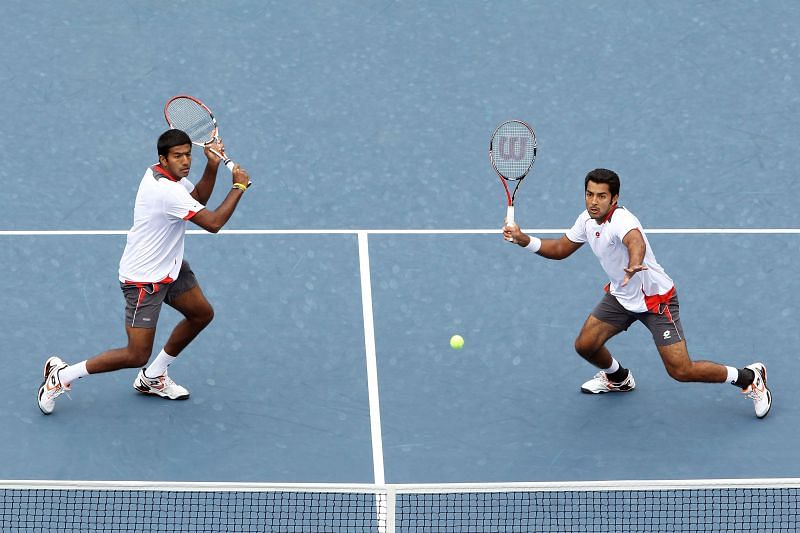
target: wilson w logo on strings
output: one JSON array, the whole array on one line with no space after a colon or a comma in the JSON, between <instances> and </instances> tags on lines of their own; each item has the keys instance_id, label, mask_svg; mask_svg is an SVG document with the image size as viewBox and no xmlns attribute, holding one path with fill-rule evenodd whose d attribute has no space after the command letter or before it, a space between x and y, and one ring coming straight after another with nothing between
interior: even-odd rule
<instances>
[{"instance_id":1,"label":"wilson w logo on strings","mask_svg":"<svg viewBox=\"0 0 800 533\"><path fill-rule=\"evenodd\" d=\"M527 149L528 137L512 137L500 136L499 141L498 152L501 159L519 161L525 157Z\"/></svg>"}]
</instances>

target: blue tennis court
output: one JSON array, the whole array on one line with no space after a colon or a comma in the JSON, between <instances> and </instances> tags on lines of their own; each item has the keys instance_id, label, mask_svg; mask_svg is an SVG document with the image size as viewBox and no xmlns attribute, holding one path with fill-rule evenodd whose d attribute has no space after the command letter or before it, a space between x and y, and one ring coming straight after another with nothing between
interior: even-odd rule
<instances>
[{"instance_id":1,"label":"blue tennis court","mask_svg":"<svg viewBox=\"0 0 800 533\"><path fill-rule=\"evenodd\" d=\"M71 2L36 4L14 0L7 5L0 73L6 124L0 134L6 153L0 228L2 280L0 359L8 378L0 420L5 428L1 479L252 483L415 484L799 478L800 395L796 386L798 232L795 214L800 64L800 7L789 1L616 3L532 1L435 3L414 1L258 2ZM156 159L155 140L164 129L163 102L179 92L199 96L215 110L228 153L248 169L254 182L225 230L216 236L193 230L185 252L217 317L169 370L193 394L188 402L165 402L135 394L135 369L82 378L49 418L42 416L34 402L43 363L54 352L72 363L125 343L117 270L141 174ZM680 384L668 378L646 328L637 324L608 344L615 356L636 373L637 390L629 395L596 397L580 394L578 387L596 371L575 353L572 342L608 280L588 249L563 262L548 261L506 244L499 233L505 210L503 190L489 164L486 145L494 126L510 117L528 120L536 129L540 155L518 193L517 220L539 237L560 236L583 208L583 176L594 167L612 168L622 176L621 202L641 219L659 261L676 282L691 355L739 367L760 360L767 365L775 403L768 418L756 420L751 403L730 385ZM160 347L179 317L171 309L162 313L155 346ZM208 207L217 207L227 192L229 176L223 167ZM464 350L452 351L447 341L456 332L466 339ZM203 154L196 149L192 180L202 171Z\"/></svg>"}]
</instances>

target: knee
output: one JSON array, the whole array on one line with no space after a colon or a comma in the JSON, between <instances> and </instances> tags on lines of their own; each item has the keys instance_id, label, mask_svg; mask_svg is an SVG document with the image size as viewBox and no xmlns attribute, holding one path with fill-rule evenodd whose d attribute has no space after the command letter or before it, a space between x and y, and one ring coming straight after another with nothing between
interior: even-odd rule
<instances>
[{"instance_id":1,"label":"knee","mask_svg":"<svg viewBox=\"0 0 800 533\"><path fill-rule=\"evenodd\" d=\"M577 353L582 357L587 358L592 356L596 350L592 343L587 341L584 337L580 336L576 338L574 344L574 348Z\"/></svg>"},{"instance_id":2,"label":"knee","mask_svg":"<svg viewBox=\"0 0 800 533\"><path fill-rule=\"evenodd\" d=\"M202 317L203 322L207 325L211 323L213 321L215 314L213 307L209 304Z\"/></svg>"},{"instance_id":3,"label":"knee","mask_svg":"<svg viewBox=\"0 0 800 533\"><path fill-rule=\"evenodd\" d=\"M211 323L214 318L215 313L213 308L209 303L201 308L197 309L192 315L189 319L203 327L204 327Z\"/></svg>"},{"instance_id":4,"label":"knee","mask_svg":"<svg viewBox=\"0 0 800 533\"><path fill-rule=\"evenodd\" d=\"M679 382L688 382L693 381L692 376L692 362L688 362L683 364L668 365L666 369L670 377Z\"/></svg>"},{"instance_id":5,"label":"knee","mask_svg":"<svg viewBox=\"0 0 800 533\"><path fill-rule=\"evenodd\" d=\"M129 368L141 368L147 365L151 355L151 351L143 349L129 348L127 351L126 366Z\"/></svg>"}]
</instances>

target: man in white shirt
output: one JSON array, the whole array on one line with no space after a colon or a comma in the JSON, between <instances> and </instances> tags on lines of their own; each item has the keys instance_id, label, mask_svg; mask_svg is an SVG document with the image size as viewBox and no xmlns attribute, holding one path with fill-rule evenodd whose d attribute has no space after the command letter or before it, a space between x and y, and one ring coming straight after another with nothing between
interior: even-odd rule
<instances>
[{"instance_id":1,"label":"man in white shirt","mask_svg":"<svg viewBox=\"0 0 800 533\"><path fill-rule=\"evenodd\" d=\"M620 183L617 173L606 169L595 169L587 174L585 181L585 210L578 217L574 225L559 239L541 239L527 235L516 224L503 227L504 238L545 258L559 260L568 257L585 243L589 244L609 278L605 296L589 315L575 342L575 349L583 358L601 370L581 387L583 393L627 392L636 388L632 372L621 366L605 346L609 339L628 328L634 321L641 321L650 331L669 376L681 382L695 382L732 383L754 401L756 415L761 419L769 413L772 401L765 365L759 362L740 369L708 361L693 361L689 356L680 320L678 298L673 282L656 260L643 229L637 218L618 203Z\"/></svg>"},{"instance_id":2,"label":"man in white shirt","mask_svg":"<svg viewBox=\"0 0 800 533\"><path fill-rule=\"evenodd\" d=\"M229 220L250 182L248 173L236 164L232 172L232 188L217 210L206 209L205 204L211 196L224 147L220 142L207 145L204 150L207 161L203 175L195 187L187 178L192 163L192 145L189 136L183 131L172 129L161 134L157 143L158 163L147 169L138 189L134 210L134 220L119 267L119 281L126 303L126 330L128 342L126 347L109 350L76 364L68 365L56 356L49 357L44 366L44 380L38 391L38 404L43 414L50 414L55 406L55 399L71 387L72 382L88 375L128 368L141 368L133 385L139 392L175 400L188 399L189 391L168 377L167 368L181 352L213 319L213 309L203 293L189 265L184 259L184 241L188 220L215 234ZM163 348L152 363L147 365L152 353L158 316L164 302L185 316L175 327Z\"/></svg>"}]
</instances>

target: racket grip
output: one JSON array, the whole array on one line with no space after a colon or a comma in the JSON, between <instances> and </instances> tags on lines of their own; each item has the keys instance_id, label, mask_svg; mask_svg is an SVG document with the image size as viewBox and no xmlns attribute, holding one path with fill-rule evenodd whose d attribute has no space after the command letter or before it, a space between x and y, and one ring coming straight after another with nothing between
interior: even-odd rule
<instances>
[{"instance_id":1,"label":"racket grip","mask_svg":"<svg viewBox=\"0 0 800 533\"><path fill-rule=\"evenodd\" d=\"M507 209L506 219L505 222L506 226L510 226L515 224L514 213L514 206L508 206ZM513 242L514 241L510 238L506 238L505 240L509 242Z\"/></svg>"},{"instance_id":2,"label":"racket grip","mask_svg":"<svg viewBox=\"0 0 800 533\"><path fill-rule=\"evenodd\" d=\"M225 166L232 172L235 166L235 164L232 160L222 153L212 148L210 151L220 158Z\"/></svg>"}]
</instances>

